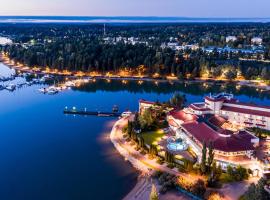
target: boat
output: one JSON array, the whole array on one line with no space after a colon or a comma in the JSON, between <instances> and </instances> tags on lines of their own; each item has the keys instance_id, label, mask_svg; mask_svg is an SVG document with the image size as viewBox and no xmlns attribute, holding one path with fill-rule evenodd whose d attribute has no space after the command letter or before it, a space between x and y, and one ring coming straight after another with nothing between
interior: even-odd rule
<instances>
[{"instance_id":1,"label":"boat","mask_svg":"<svg viewBox=\"0 0 270 200\"><path fill-rule=\"evenodd\" d=\"M53 95L53 94L57 94L59 92L56 90L48 90L47 93Z\"/></svg>"},{"instance_id":2,"label":"boat","mask_svg":"<svg viewBox=\"0 0 270 200\"><path fill-rule=\"evenodd\" d=\"M16 85L14 84L8 84L10 85L6 86L6 89L10 91L14 91L16 89Z\"/></svg>"},{"instance_id":3,"label":"boat","mask_svg":"<svg viewBox=\"0 0 270 200\"><path fill-rule=\"evenodd\" d=\"M126 111L122 113L121 116L122 117L128 117L133 113L130 111Z\"/></svg>"},{"instance_id":4,"label":"boat","mask_svg":"<svg viewBox=\"0 0 270 200\"><path fill-rule=\"evenodd\" d=\"M41 88L37 90L42 93L46 93L47 91L47 89L45 88Z\"/></svg>"},{"instance_id":5,"label":"boat","mask_svg":"<svg viewBox=\"0 0 270 200\"><path fill-rule=\"evenodd\" d=\"M97 116L100 117L111 117L113 115L110 114L100 113L99 112Z\"/></svg>"},{"instance_id":6,"label":"boat","mask_svg":"<svg viewBox=\"0 0 270 200\"><path fill-rule=\"evenodd\" d=\"M55 94L59 92L59 91L56 87L52 86L48 88L47 91L48 94Z\"/></svg>"},{"instance_id":7,"label":"boat","mask_svg":"<svg viewBox=\"0 0 270 200\"><path fill-rule=\"evenodd\" d=\"M117 113L119 111L119 107L116 105L114 105L112 109L113 113Z\"/></svg>"},{"instance_id":8,"label":"boat","mask_svg":"<svg viewBox=\"0 0 270 200\"><path fill-rule=\"evenodd\" d=\"M68 87L75 87L76 85L74 82L70 81L69 81L65 83L65 86Z\"/></svg>"}]
</instances>

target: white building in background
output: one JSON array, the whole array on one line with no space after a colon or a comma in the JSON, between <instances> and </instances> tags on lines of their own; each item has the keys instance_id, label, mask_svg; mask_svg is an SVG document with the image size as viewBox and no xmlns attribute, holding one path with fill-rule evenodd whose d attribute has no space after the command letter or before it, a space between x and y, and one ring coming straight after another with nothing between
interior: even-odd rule
<instances>
[{"instance_id":1,"label":"white building in background","mask_svg":"<svg viewBox=\"0 0 270 200\"><path fill-rule=\"evenodd\" d=\"M254 44L261 45L263 43L263 39L259 37L255 37L251 39L251 43Z\"/></svg>"},{"instance_id":2,"label":"white building in background","mask_svg":"<svg viewBox=\"0 0 270 200\"><path fill-rule=\"evenodd\" d=\"M12 44L12 40L6 37L0 37L0 45L5 45Z\"/></svg>"},{"instance_id":3,"label":"white building in background","mask_svg":"<svg viewBox=\"0 0 270 200\"><path fill-rule=\"evenodd\" d=\"M227 36L226 39L226 43L230 42L234 42L237 41L237 37L235 36Z\"/></svg>"}]
</instances>

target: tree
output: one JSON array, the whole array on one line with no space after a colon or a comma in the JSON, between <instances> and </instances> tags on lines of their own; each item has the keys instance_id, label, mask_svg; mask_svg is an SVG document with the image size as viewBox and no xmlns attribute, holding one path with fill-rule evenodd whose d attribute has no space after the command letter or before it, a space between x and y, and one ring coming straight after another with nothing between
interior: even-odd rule
<instances>
[{"instance_id":1,"label":"tree","mask_svg":"<svg viewBox=\"0 0 270 200\"><path fill-rule=\"evenodd\" d=\"M139 117L140 127L143 129L150 129L153 124L155 121L154 117L152 115L151 109L146 109Z\"/></svg>"},{"instance_id":2,"label":"tree","mask_svg":"<svg viewBox=\"0 0 270 200\"><path fill-rule=\"evenodd\" d=\"M209 144L208 153L208 162L207 163L209 168L213 167L212 166L212 164L214 160L214 153L213 144L212 140Z\"/></svg>"},{"instance_id":3,"label":"tree","mask_svg":"<svg viewBox=\"0 0 270 200\"><path fill-rule=\"evenodd\" d=\"M133 127L133 123L130 121L128 121L127 129L127 133L130 139L132 137Z\"/></svg>"},{"instance_id":4,"label":"tree","mask_svg":"<svg viewBox=\"0 0 270 200\"><path fill-rule=\"evenodd\" d=\"M264 67L261 72L261 76L263 80L268 80L270 78L270 74L269 70L265 67Z\"/></svg>"},{"instance_id":5,"label":"tree","mask_svg":"<svg viewBox=\"0 0 270 200\"><path fill-rule=\"evenodd\" d=\"M236 181L240 181L248 179L249 175L248 170L239 165L239 166L236 167L234 175Z\"/></svg>"},{"instance_id":6,"label":"tree","mask_svg":"<svg viewBox=\"0 0 270 200\"><path fill-rule=\"evenodd\" d=\"M158 153L157 147L155 145L151 144L150 147L149 153L153 156L156 156Z\"/></svg>"},{"instance_id":7,"label":"tree","mask_svg":"<svg viewBox=\"0 0 270 200\"><path fill-rule=\"evenodd\" d=\"M144 148L145 146L145 142L143 137L138 137L138 141L139 145L140 148Z\"/></svg>"},{"instance_id":8,"label":"tree","mask_svg":"<svg viewBox=\"0 0 270 200\"><path fill-rule=\"evenodd\" d=\"M206 187L204 181L200 179L199 178L193 186L192 185L191 191L192 193L199 196L199 197L203 197L206 191Z\"/></svg>"},{"instance_id":9,"label":"tree","mask_svg":"<svg viewBox=\"0 0 270 200\"><path fill-rule=\"evenodd\" d=\"M236 70L230 70L226 72L225 75L226 79L230 80L234 80L237 76L237 74Z\"/></svg>"},{"instance_id":10,"label":"tree","mask_svg":"<svg viewBox=\"0 0 270 200\"><path fill-rule=\"evenodd\" d=\"M174 107L178 108L182 108L186 102L186 98L185 95L182 95L178 93L175 93L171 99L169 100L169 104Z\"/></svg>"},{"instance_id":11,"label":"tree","mask_svg":"<svg viewBox=\"0 0 270 200\"><path fill-rule=\"evenodd\" d=\"M202 151L202 158L200 168L201 166L201 172L204 174L206 171L206 159L207 151L206 144L204 141Z\"/></svg>"},{"instance_id":12,"label":"tree","mask_svg":"<svg viewBox=\"0 0 270 200\"><path fill-rule=\"evenodd\" d=\"M266 185L266 180L263 178L261 178L256 185L253 183L251 184L246 192L243 197L244 197L245 200L266 200L270 199L270 194L264 189L265 183Z\"/></svg>"},{"instance_id":13,"label":"tree","mask_svg":"<svg viewBox=\"0 0 270 200\"><path fill-rule=\"evenodd\" d=\"M169 163L173 163L174 161L174 155L167 151L165 153L165 161Z\"/></svg>"},{"instance_id":14,"label":"tree","mask_svg":"<svg viewBox=\"0 0 270 200\"><path fill-rule=\"evenodd\" d=\"M237 181L242 181L246 179L248 179L249 175L248 172L249 171L241 166L236 166L238 167L234 168L230 166L228 166L227 169L227 173L230 177L232 180Z\"/></svg>"},{"instance_id":15,"label":"tree","mask_svg":"<svg viewBox=\"0 0 270 200\"><path fill-rule=\"evenodd\" d=\"M207 183L209 187L216 187L220 178L221 174L222 174L222 170L220 164L217 168L216 162L213 162L211 170L211 174L210 172Z\"/></svg>"},{"instance_id":16,"label":"tree","mask_svg":"<svg viewBox=\"0 0 270 200\"><path fill-rule=\"evenodd\" d=\"M137 131L139 131L141 129L139 120L139 116L138 112L136 112L134 118L134 123L133 121L134 125L134 129Z\"/></svg>"},{"instance_id":17,"label":"tree","mask_svg":"<svg viewBox=\"0 0 270 200\"><path fill-rule=\"evenodd\" d=\"M158 200L159 199L158 196L157 190L154 184L153 183L150 195L149 200Z\"/></svg>"}]
</instances>

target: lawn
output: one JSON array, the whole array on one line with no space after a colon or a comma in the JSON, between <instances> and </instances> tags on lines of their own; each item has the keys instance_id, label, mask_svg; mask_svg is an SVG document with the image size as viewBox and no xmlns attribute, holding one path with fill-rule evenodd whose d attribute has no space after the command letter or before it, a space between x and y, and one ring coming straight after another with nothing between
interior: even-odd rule
<instances>
[{"instance_id":1,"label":"lawn","mask_svg":"<svg viewBox=\"0 0 270 200\"><path fill-rule=\"evenodd\" d=\"M227 173L222 173L220 177L220 182L223 183L228 183L233 182L232 176L231 178Z\"/></svg>"},{"instance_id":2,"label":"lawn","mask_svg":"<svg viewBox=\"0 0 270 200\"><path fill-rule=\"evenodd\" d=\"M156 140L164 136L165 134L165 132L161 129L156 131L144 132L142 134L143 139L144 137L145 144L149 144L149 145L156 141L158 141Z\"/></svg>"}]
</instances>

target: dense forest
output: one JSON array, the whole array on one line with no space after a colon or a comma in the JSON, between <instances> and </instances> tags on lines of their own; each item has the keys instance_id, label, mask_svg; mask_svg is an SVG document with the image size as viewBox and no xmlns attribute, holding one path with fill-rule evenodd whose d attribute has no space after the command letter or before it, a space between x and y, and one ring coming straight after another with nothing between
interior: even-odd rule
<instances>
[{"instance_id":1,"label":"dense forest","mask_svg":"<svg viewBox=\"0 0 270 200\"><path fill-rule=\"evenodd\" d=\"M146 75L152 75L156 73L161 75L168 75L173 74L180 78L191 77L199 77L207 74L208 77L214 77L224 76L229 79L234 79L239 76L243 76L247 79L253 79L257 78L270 79L270 64L268 61L270 57L270 24L241 23L223 24L211 24L122 24L97 25L75 24L71 25L65 24L28 24L0 25L0 36L10 37L13 41L13 44L1 46L1 50L6 53L12 59L30 66L36 66L54 68L62 70L92 72L90 71L107 72L119 72L119 70L127 69L137 74L140 66L144 66L145 69L143 73ZM206 52L202 49L209 46L222 47L229 46L232 48L246 48L252 46L250 40L254 37L261 37L263 40L263 44L264 51L263 55L244 55L243 53L219 52L215 49L212 53ZM198 44L200 48L194 50L189 48L185 49L177 50L168 47L162 48L162 44L166 44L171 42L176 42L181 45L185 45ZM226 42L226 36L230 35L236 36L238 41ZM127 42L131 37L136 39L136 43Z\"/></svg>"}]
</instances>

